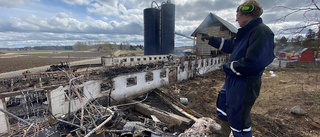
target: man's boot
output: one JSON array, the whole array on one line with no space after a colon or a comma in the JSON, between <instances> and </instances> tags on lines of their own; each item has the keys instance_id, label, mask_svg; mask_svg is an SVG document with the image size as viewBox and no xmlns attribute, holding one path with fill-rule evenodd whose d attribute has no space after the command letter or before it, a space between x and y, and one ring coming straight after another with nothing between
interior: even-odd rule
<instances>
[{"instance_id":1,"label":"man's boot","mask_svg":"<svg viewBox=\"0 0 320 137\"><path fill-rule=\"evenodd\" d=\"M221 123L220 126L222 127L217 127L213 125L210 125L209 128L210 129L212 133L216 134L220 137L229 137L231 130L230 126L228 122L229 121L222 121L221 119Z\"/></svg>"}]
</instances>

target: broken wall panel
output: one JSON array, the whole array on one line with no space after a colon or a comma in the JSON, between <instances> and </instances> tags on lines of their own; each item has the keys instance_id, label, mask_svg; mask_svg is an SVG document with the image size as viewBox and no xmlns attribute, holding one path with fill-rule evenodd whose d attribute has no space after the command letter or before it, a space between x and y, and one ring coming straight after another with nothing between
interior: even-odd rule
<instances>
[{"instance_id":1,"label":"broken wall panel","mask_svg":"<svg viewBox=\"0 0 320 137\"><path fill-rule=\"evenodd\" d=\"M151 72L155 75L153 75L153 81L146 82L145 78L147 74L147 72L138 73L134 74L116 77L113 79L114 83L114 88L110 93L111 98L118 102L127 99L136 97L146 93L147 92L152 89L163 86L163 85L168 84L168 69L155 70ZM64 90L68 90L69 86L64 87L60 86L60 87L50 92L50 101L52 113L56 116L60 116L64 115L68 113L69 104L69 100L65 98L66 95ZM94 99L96 98L105 96L104 92L101 92L101 81L90 81L78 86L83 87L84 101L86 104L90 99ZM78 98L71 98L71 113L76 111L82 106ZM128 79L135 78L136 84L128 86ZM165 77L160 77L160 72L166 72Z\"/></svg>"},{"instance_id":2,"label":"broken wall panel","mask_svg":"<svg viewBox=\"0 0 320 137\"><path fill-rule=\"evenodd\" d=\"M52 114L57 117L64 116L62 115L68 114L69 106L69 101L68 96L66 99L67 94L65 94L65 91L69 90L69 85L65 86L66 87L61 86L56 89L52 90L49 94L49 98L50 105L49 109L50 109ZM83 97L82 99L85 104L91 100L102 96L101 91L100 85L101 81L89 81L77 86L83 88ZM70 111L71 113L76 111L81 108L81 103L79 99L80 98L71 98L71 104Z\"/></svg>"},{"instance_id":3,"label":"broken wall panel","mask_svg":"<svg viewBox=\"0 0 320 137\"><path fill-rule=\"evenodd\" d=\"M176 69L178 69L177 79L178 81L182 81L193 77L196 75L201 75L215 70L219 69L226 60L227 58L224 56L220 57L210 58L206 58L197 60L190 61L186 61L182 64L186 67L182 67L180 66ZM184 71L182 70L180 69L184 69ZM211 61L213 63L210 63ZM207 63L208 61L209 63Z\"/></svg>"},{"instance_id":4,"label":"broken wall panel","mask_svg":"<svg viewBox=\"0 0 320 137\"><path fill-rule=\"evenodd\" d=\"M115 90L111 91L111 98L117 101L119 101L127 99L136 97L146 93L147 92L152 89L166 85L169 83L169 76L168 78L169 69L167 68L165 69L156 70L150 71L153 73L153 80L151 81L146 81L146 75L151 72L147 72L137 73L129 75L124 76L120 76L113 79L115 84L113 89ZM138 84L127 87L127 79L132 77L136 77L137 79L137 83ZM160 74L165 72L165 78L164 76L163 78L164 74Z\"/></svg>"}]
</instances>

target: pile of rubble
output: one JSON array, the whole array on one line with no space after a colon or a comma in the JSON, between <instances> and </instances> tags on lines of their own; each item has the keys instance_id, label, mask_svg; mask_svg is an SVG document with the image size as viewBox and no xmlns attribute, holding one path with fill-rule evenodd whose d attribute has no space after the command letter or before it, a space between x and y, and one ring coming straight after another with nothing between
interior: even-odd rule
<instances>
[{"instance_id":1,"label":"pile of rubble","mask_svg":"<svg viewBox=\"0 0 320 137\"><path fill-rule=\"evenodd\" d=\"M206 118L185 106L189 103L184 99L176 100L157 88L190 78L218 69L221 64L226 58L222 57L218 58L194 58L182 63L171 61L167 62L161 61L155 63L139 64L132 66L113 66L100 68L96 70L92 69L84 69L75 71L67 70L49 72L31 73L27 73L22 77L16 77L9 80L2 80L0 83L0 96L2 109L0 109L6 116L0 114L0 122L3 117L6 130L0 130L9 132L0 136L23 136L56 137L65 136L69 137L74 136L80 137L99 136L121 137L132 136L154 137L159 136L213 136L209 129L209 125L216 124L212 119Z\"/></svg>"},{"instance_id":2,"label":"pile of rubble","mask_svg":"<svg viewBox=\"0 0 320 137\"><path fill-rule=\"evenodd\" d=\"M106 137L125 137L129 136L142 137L153 137L162 136L173 137L177 136L181 137L196 136L205 136L212 135L209 129L209 125L218 123L209 118L204 118L200 115L184 106L179 102L175 101L170 97L161 92L158 88L148 93L132 100L123 102L109 106L100 105L106 100L102 98L94 100L84 106L79 110L74 113L57 118L47 110L45 105L38 105L41 104L45 104L45 100L39 99L35 101L33 96L25 95L25 100L17 101L8 106L7 110L12 111L10 112L2 109L0 110L10 116L9 122L12 123L11 132L6 135L11 136L21 136L58 137L65 136L69 137L74 136L80 137L83 136L87 137L91 136ZM19 113L15 110L23 111L25 113ZM11 113L12 112L16 112L16 115Z\"/></svg>"}]
</instances>

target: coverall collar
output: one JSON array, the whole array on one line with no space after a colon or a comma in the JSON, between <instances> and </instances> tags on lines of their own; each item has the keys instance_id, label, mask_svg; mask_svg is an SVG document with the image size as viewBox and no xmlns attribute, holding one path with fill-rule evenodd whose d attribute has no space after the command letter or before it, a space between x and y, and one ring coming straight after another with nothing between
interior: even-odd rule
<instances>
[{"instance_id":1,"label":"coverall collar","mask_svg":"<svg viewBox=\"0 0 320 137\"><path fill-rule=\"evenodd\" d=\"M253 19L252 19L248 24L243 27L238 29L237 38L242 37L245 35L246 35L247 32L259 24L262 23L262 19L261 17L257 17Z\"/></svg>"}]
</instances>

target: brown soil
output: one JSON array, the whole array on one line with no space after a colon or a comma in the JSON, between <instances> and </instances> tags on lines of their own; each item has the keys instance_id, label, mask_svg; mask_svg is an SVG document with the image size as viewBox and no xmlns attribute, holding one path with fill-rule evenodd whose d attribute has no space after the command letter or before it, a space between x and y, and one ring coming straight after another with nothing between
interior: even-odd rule
<instances>
[{"instance_id":1,"label":"brown soil","mask_svg":"<svg viewBox=\"0 0 320 137\"><path fill-rule=\"evenodd\" d=\"M0 54L0 73L11 72L9 71L14 71L31 68L49 65L55 65L61 63L59 62L76 61L88 59L97 58L105 55L105 53L95 52L74 52L70 51L72 52L62 53L58 53L58 52L50 54L22 54L24 53L18 54L12 53Z\"/></svg>"},{"instance_id":2,"label":"brown soil","mask_svg":"<svg viewBox=\"0 0 320 137\"><path fill-rule=\"evenodd\" d=\"M320 136L320 93L317 85L319 85L320 81L319 71L305 70L287 70L280 72L273 72L277 75L275 77L271 77L269 71L265 71L265 74L262 79L263 83L261 88L260 95L255 104L252 110L251 116L252 118L252 127L253 135L257 137L263 136L280 137L309 137ZM216 100L219 92L224 82L225 75L222 69L196 78L178 83L167 88L168 94L174 97L178 100L181 97L187 97L189 101L188 107L196 111L206 117L216 118ZM298 105L308 112L308 114L303 116L296 115L290 112L291 108Z\"/></svg>"}]
</instances>

